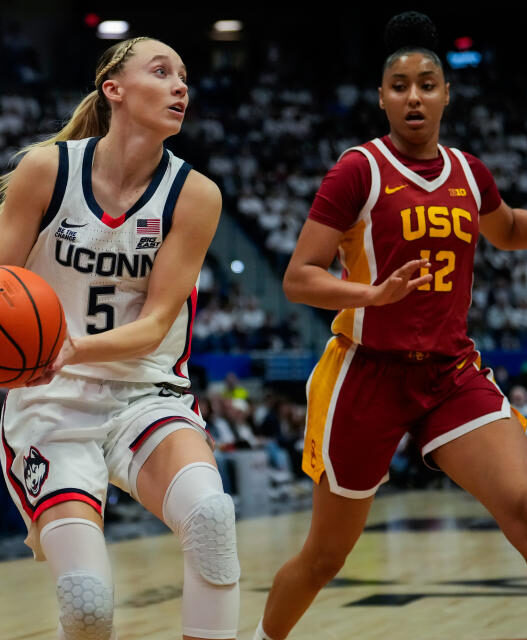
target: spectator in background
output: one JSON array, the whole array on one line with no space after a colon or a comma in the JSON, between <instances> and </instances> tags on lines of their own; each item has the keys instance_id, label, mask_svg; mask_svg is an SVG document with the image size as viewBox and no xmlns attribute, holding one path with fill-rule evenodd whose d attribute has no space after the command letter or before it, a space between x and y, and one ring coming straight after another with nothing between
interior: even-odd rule
<instances>
[{"instance_id":1,"label":"spectator in background","mask_svg":"<svg viewBox=\"0 0 527 640\"><path fill-rule=\"evenodd\" d=\"M523 415L527 417L527 389L522 385L514 385L510 390L509 394L509 398L512 405L514 407Z\"/></svg>"},{"instance_id":2,"label":"spectator in background","mask_svg":"<svg viewBox=\"0 0 527 640\"><path fill-rule=\"evenodd\" d=\"M233 494L233 481L232 472L225 452L229 450L234 446L235 438L227 422L222 416L215 413L213 406L217 407L217 403L213 403L207 396L203 396L200 401L200 408L203 420L205 421L207 430L213 438L215 444L214 455L222 481L225 492L231 495Z\"/></svg>"},{"instance_id":3,"label":"spectator in background","mask_svg":"<svg viewBox=\"0 0 527 640\"><path fill-rule=\"evenodd\" d=\"M240 382L237 376L234 372L231 372L226 375L224 382L224 388L223 395L225 398L238 399L248 400L249 396L249 392Z\"/></svg>"}]
</instances>

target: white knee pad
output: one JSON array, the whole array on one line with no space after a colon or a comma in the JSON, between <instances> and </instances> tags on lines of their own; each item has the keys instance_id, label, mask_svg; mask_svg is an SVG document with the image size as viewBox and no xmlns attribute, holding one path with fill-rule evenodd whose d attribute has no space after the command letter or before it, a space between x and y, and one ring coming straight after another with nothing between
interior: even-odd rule
<instances>
[{"instance_id":1,"label":"white knee pad","mask_svg":"<svg viewBox=\"0 0 527 640\"><path fill-rule=\"evenodd\" d=\"M223 492L221 479L216 468L208 463L195 463L186 466L175 476L166 493L163 505L164 520L180 537L185 554L190 554L200 575L208 582L215 585L225 585L237 582L240 575L236 546L234 505L231 497Z\"/></svg>"},{"instance_id":2,"label":"white knee pad","mask_svg":"<svg viewBox=\"0 0 527 640\"><path fill-rule=\"evenodd\" d=\"M208 463L195 463L186 466L178 472L166 492L163 507L164 520L180 538L184 555L183 630L185 635L207 638L231 638L236 636L239 610L239 588L238 583L240 572L236 547L234 506L231 497L223 492L221 479L216 468Z\"/></svg>"},{"instance_id":3,"label":"white knee pad","mask_svg":"<svg viewBox=\"0 0 527 640\"><path fill-rule=\"evenodd\" d=\"M60 619L65 638L75 640L109 640L112 634L113 616L113 589L98 576L86 571L77 571L61 575L57 581L57 594L60 612Z\"/></svg>"},{"instance_id":4,"label":"white knee pad","mask_svg":"<svg viewBox=\"0 0 527 640\"><path fill-rule=\"evenodd\" d=\"M94 522L78 518L67 518L51 522L42 529L40 537L42 547L57 582L57 595L59 606L61 628L60 633L65 640L110 640L112 636L113 618L113 586L103 533Z\"/></svg>"}]
</instances>

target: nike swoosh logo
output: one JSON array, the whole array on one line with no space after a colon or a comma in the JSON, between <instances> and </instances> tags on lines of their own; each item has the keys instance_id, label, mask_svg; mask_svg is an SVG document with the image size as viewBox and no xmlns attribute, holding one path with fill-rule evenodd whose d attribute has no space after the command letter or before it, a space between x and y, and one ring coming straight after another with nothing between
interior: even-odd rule
<instances>
[{"instance_id":1,"label":"nike swoosh logo","mask_svg":"<svg viewBox=\"0 0 527 640\"><path fill-rule=\"evenodd\" d=\"M465 358L462 362L456 365L456 368L459 369L463 368L463 367L465 364L467 360L467 358Z\"/></svg>"},{"instance_id":2,"label":"nike swoosh logo","mask_svg":"<svg viewBox=\"0 0 527 640\"><path fill-rule=\"evenodd\" d=\"M385 193L387 194L391 194L396 192L407 187L409 185L401 185L399 186L398 186L391 188L388 186L385 187Z\"/></svg>"},{"instance_id":3,"label":"nike swoosh logo","mask_svg":"<svg viewBox=\"0 0 527 640\"><path fill-rule=\"evenodd\" d=\"M87 226L87 222L86 224L75 224L69 223L67 222L67 218L66 218L61 222L61 226L65 228L79 228Z\"/></svg>"}]
</instances>

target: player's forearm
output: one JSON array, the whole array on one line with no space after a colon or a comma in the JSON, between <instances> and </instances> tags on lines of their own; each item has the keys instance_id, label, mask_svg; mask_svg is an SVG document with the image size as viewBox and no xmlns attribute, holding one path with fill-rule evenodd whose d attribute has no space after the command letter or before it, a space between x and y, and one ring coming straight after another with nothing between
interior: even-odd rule
<instances>
[{"instance_id":1,"label":"player's forearm","mask_svg":"<svg viewBox=\"0 0 527 640\"><path fill-rule=\"evenodd\" d=\"M506 250L514 250L527 249L527 210L515 208L512 208L512 223L509 230L506 243L502 248Z\"/></svg>"},{"instance_id":2,"label":"player's forearm","mask_svg":"<svg viewBox=\"0 0 527 640\"><path fill-rule=\"evenodd\" d=\"M77 364L95 362L108 362L122 360L128 360L145 356L155 351L160 345L168 330L167 323L154 316L147 316L130 323L100 334L75 338L71 339L73 348L70 353L65 354L67 361L63 364Z\"/></svg>"},{"instance_id":3,"label":"player's forearm","mask_svg":"<svg viewBox=\"0 0 527 640\"><path fill-rule=\"evenodd\" d=\"M311 265L305 265L292 271L288 270L285 276L283 286L285 294L290 301L330 310L338 310L346 308L356 308L368 306L373 303L375 295L375 287L370 285L342 280L337 278L327 271L317 266Z\"/></svg>"}]
</instances>

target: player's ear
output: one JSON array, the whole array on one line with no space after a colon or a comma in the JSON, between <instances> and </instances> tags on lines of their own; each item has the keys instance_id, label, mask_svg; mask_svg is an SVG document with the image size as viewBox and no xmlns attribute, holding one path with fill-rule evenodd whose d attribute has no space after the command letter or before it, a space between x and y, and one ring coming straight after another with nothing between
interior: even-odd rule
<instances>
[{"instance_id":1,"label":"player's ear","mask_svg":"<svg viewBox=\"0 0 527 640\"><path fill-rule=\"evenodd\" d=\"M120 84L116 79L112 78L104 81L101 87L104 94L108 101L113 102L122 102L122 88Z\"/></svg>"},{"instance_id":2,"label":"player's ear","mask_svg":"<svg viewBox=\"0 0 527 640\"><path fill-rule=\"evenodd\" d=\"M383 110L385 109L383 95L383 91L382 86L380 87L378 87L379 103L380 108Z\"/></svg>"},{"instance_id":3,"label":"player's ear","mask_svg":"<svg viewBox=\"0 0 527 640\"><path fill-rule=\"evenodd\" d=\"M449 104L450 100L450 83L447 82L445 86L445 106L447 106Z\"/></svg>"}]
</instances>

